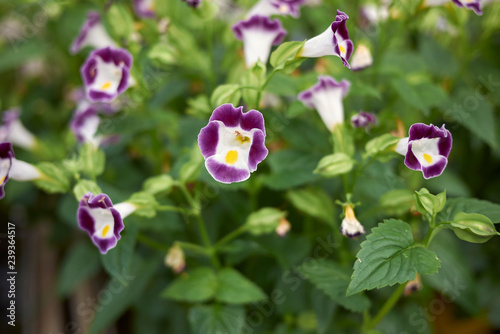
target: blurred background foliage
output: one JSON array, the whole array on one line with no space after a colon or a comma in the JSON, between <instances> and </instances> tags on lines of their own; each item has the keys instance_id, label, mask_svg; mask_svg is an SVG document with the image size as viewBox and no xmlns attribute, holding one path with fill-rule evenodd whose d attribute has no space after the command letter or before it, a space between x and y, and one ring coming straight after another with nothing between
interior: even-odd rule
<instances>
[{"instance_id":1,"label":"blurred background foliage","mask_svg":"<svg viewBox=\"0 0 500 334\"><path fill-rule=\"evenodd\" d=\"M48 195L30 183L8 182L0 208L2 220L18 223L20 323L9 332L96 333L112 328L121 333L245 333L236 327L239 320L254 323L251 333L309 333L354 332L363 315L329 299L328 294L290 270L312 255L320 239L327 240L342 211L333 201L344 198L341 178L325 179L312 173L321 157L332 152L332 138L316 113L297 102L296 95L316 82L319 73L351 81L351 90L344 102L347 120L360 109L376 113L380 122L367 133L361 129L354 132L359 149L372 137L396 130L398 120L408 129L414 122L445 124L455 139L448 166L440 177L429 180L405 167L401 158L374 163L358 178L353 198L362 203L356 214L368 231L384 218L395 217L409 221L420 239L426 231L420 218L411 213L413 191L425 187L434 193L446 190L448 197L473 197L500 203L500 162L498 113L500 102L500 2L485 7L483 17L449 4L440 7L420 8L420 1L394 1L388 20L373 26L362 26L359 11L363 1L322 1L319 5L302 7L300 18L280 17L288 34L285 41L300 41L325 31L339 8L350 16L346 26L355 45L363 41L371 47L375 64L359 73L347 70L335 56L307 60L292 75L276 74L267 87L268 94L258 108L265 116L269 156L247 182L229 185L217 184L202 167L200 175L187 186L203 197L203 214L212 240L217 240L244 223L250 213L263 206L286 210L293 229L284 239L275 235L245 236L225 246L221 257L224 264L235 268L269 295L281 290L280 302L233 305L179 302L163 298L161 293L177 276L162 264L167 250L177 239L198 243L197 228L178 214L159 212L154 218L129 217L118 248L102 257L76 222L77 201L72 193ZM207 1L196 11L179 0L157 0L157 16L168 21L166 33L158 32L158 19L141 19L134 15L130 1L0 1L0 110L21 106L23 123L44 143L45 149L33 153L17 149L15 157L33 163L77 158L78 146L68 127L75 106L68 95L82 84L79 69L89 51L70 56L68 49L90 10L100 11L111 37L135 56L132 72L139 83L124 93L130 102L118 114L107 116L99 129L101 133L121 135L118 143L105 147L106 169L96 182L116 204L141 189L145 179L165 172L178 179L181 167L197 149L196 138L214 108L210 95L219 84L238 83L245 72L241 42L234 38L231 27L255 1ZM443 232L432 243L443 264L438 274L424 278L422 291L404 299L376 328L383 333L486 333L500 328L500 264L497 239L483 245L467 244ZM394 288L366 292L375 311ZM341 241L349 250L348 259L353 263L363 237ZM160 200L164 204L183 204L182 194L176 188ZM206 258L187 253L187 269L209 264ZM400 191L399 203L383 203L384 193ZM135 278L123 283L122 272ZM329 257L338 261L339 255L334 250ZM220 330L207 331L207 323ZM310 196L311 206L302 201Z\"/></svg>"}]
</instances>

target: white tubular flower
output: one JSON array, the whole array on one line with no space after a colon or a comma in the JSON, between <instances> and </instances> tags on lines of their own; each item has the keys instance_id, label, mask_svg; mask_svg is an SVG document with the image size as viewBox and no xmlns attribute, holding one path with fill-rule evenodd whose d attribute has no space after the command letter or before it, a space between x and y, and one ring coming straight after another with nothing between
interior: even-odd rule
<instances>
[{"instance_id":1,"label":"white tubular flower","mask_svg":"<svg viewBox=\"0 0 500 334\"><path fill-rule=\"evenodd\" d=\"M356 218L355 215L352 204L349 204L344 207L345 216L342 222L340 230L343 235L348 237L353 238L362 234L366 234L364 228Z\"/></svg>"},{"instance_id":2,"label":"white tubular flower","mask_svg":"<svg viewBox=\"0 0 500 334\"><path fill-rule=\"evenodd\" d=\"M24 127L20 120L20 111L17 107L12 109L4 112L2 119L2 124L0 127L0 142L10 142L14 145L21 147L28 150L33 150L36 146L36 139L34 135Z\"/></svg>"}]
</instances>

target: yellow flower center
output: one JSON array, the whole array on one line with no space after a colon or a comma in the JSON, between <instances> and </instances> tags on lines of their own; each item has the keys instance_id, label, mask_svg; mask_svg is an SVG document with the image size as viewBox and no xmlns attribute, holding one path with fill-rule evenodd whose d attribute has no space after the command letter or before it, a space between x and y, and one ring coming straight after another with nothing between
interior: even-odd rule
<instances>
[{"instance_id":1,"label":"yellow flower center","mask_svg":"<svg viewBox=\"0 0 500 334\"><path fill-rule=\"evenodd\" d=\"M428 154L424 153L423 156L424 160L428 163L431 164L433 161L432 157Z\"/></svg>"},{"instance_id":2,"label":"yellow flower center","mask_svg":"<svg viewBox=\"0 0 500 334\"><path fill-rule=\"evenodd\" d=\"M0 184L2 184L6 177L2 177L1 179L0 177Z\"/></svg>"},{"instance_id":3,"label":"yellow flower center","mask_svg":"<svg viewBox=\"0 0 500 334\"><path fill-rule=\"evenodd\" d=\"M235 150L229 150L226 155L225 160L227 164L231 165L235 164L238 158L238 152Z\"/></svg>"},{"instance_id":4,"label":"yellow flower center","mask_svg":"<svg viewBox=\"0 0 500 334\"><path fill-rule=\"evenodd\" d=\"M340 52L342 53L346 53L346 49L341 45L339 45Z\"/></svg>"},{"instance_id":5,"label":"yellow flower center","mask_svg":"<svg viewBox=\"0 0 500 334\"><path fill-rule=\"evenodd\" d=\"M111 82L107 81L109 82L104 83L101 87L102 90L109 89L111 86Z\"/></svg>"},{"instance_id":6,"label":"yellow flower center","mask_svg":"<svg viewBox=\"0 0 500 334\"><path fill-rule=\"evenodd\" d=\"M107 233L108 234L110 230L110 226L108 225L106 225L103 230L102 233L102 237L106 237Z\"/></svg>"}]
</instances>

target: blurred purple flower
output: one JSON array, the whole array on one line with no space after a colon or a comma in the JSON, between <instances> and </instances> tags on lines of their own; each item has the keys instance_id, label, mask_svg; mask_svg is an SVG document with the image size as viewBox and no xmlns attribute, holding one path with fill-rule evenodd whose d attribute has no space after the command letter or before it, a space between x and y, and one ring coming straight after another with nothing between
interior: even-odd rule
<instances>
[{"instance_id":1,"label":"blurred purple flower","mask_svg":"<svg viewBox=\"0 0 500 334\"><path fill-rule=\"evenodd\" d=\"M87 19L81 29L80 33L73 43L70 50L72 54L79 52L83 47L88 46L92 47L94 49L99 49L107 47L116 47L116 44L107 33L101 21L100 14L94 11L89 11Z\"/></svg>"}]
</instances>

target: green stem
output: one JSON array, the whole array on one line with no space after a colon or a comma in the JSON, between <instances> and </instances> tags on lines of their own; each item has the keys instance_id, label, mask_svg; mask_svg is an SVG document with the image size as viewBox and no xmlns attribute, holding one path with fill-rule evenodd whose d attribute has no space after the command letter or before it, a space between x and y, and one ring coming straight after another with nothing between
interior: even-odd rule
<instances>
[{"instance_id":1,"label":"green stem","mask_svg":"<svg viewBox=\"0 0 500 334\"><path fill-rule=\"evenodd\" d=\"M437 233L438 232L443 228L445 228L447 224L450 224L447 222L443 222L439 223L435 226L431 226L427 232L427 233L423 242L423 246L426 248L429 246L432 240Z\"/></svg>"},{"instance_id":2,"label":"green stem","mask_svg":"<svg viewBox=\"0 0 500 334\"><path fill-rule=\"evenodd\" d=\"M211 256L212 255L210 251L198 245L186 242L177 242L178 245L184 250L189 250L198 253L203 254L207 256Z\"/></svg>"},{"instance_id":3,"label":"green stem","mask_svg":"<svg viewBox=\"0 0 500 334\"><path fill-rule=\"evenodd\" d=\"M371 329L375 327L386 315L394 306L399 299L403 292L405 287L405 284L400 284L396 289L390 297L384 304L380 310L374 318L369 323L366 329Z\"/></svg>"},{"instance_id":4,"label":"green stem","mask_svg":"<svg viewBox=\"0 0 500 334\"><path fill-rule=\"evenodd\" d=\"M158 205L158 206L154 208L158 211L177 212L183 213L185 214L189 214L191 213L190 210L185 209L174 206L166 205Z\"/></svg>"},{"instance_id":5,"label":"green stem","mask_svg":"<svg viewBox=\"0 0 500 334\"><path fill-rule=\"evenodd\" d=\"M221 247L239 236L247 231L246 227L243 225L228 234L220 240L214 245L215 250L217 250L221 248Z\"/></svg>"},{"instance_id":6,"label":"green stem","mask_svg":"<svg viewBox=\"0 0 500 334\"><path fill-rule=\"evenodd\" d=\"M152 248L160 251L165 252L169 250L169 247L163 244L151 239L145 235L143 234L138 234L137 239L140 242Z\"/></svg>"}]
</instances>

